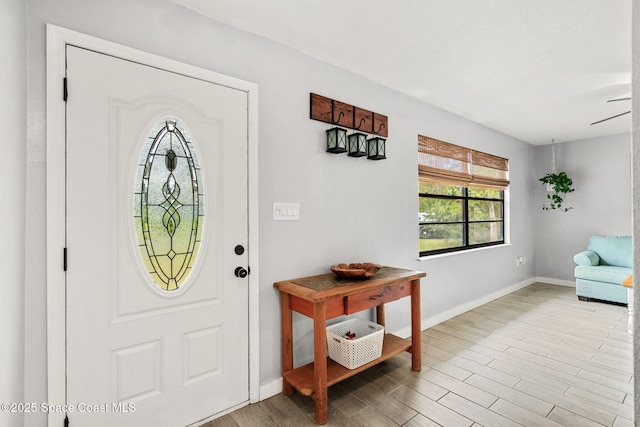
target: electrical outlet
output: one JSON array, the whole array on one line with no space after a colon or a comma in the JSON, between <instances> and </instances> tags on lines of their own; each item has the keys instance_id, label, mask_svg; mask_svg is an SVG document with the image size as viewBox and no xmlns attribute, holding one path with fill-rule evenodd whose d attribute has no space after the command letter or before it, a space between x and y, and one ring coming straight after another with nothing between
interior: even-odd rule
<instances>
[{"instance_id":1,"label":"electrical outlet","mask_svg":"<svg viewBox=\"0 0 640 427\"><path fill-rule=\"evenodd\" d=\"M516 258L516 266L518 267L526 263L526 258L523 256L519 256L517 257Z\"/></svg>"}]
</instances>

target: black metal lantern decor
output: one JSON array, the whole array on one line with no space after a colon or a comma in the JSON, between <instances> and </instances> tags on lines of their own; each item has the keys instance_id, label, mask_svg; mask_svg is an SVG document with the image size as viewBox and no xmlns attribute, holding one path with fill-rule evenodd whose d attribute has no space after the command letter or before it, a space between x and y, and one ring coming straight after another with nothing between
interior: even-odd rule
<instances>
[{"instance_id":1,"label":"black metal lantern decor","mask_svg":"<svg viewBox=\"0 0 640 427\"><path fill-rule=\"evenodd\" d=\"M386 159L385 145L386 139L376 136L367 141L368 147L367 158L371 160L377 160Z\"/></svg>"},{"instance_id":2,"label":"black metal lantern decor","mask_svg":"<svg viewBox=\"0 0 640 427\"><path fill-rule=\"evenodd\" d=\"M366 134L358 132L356 132L348 136L348 146L349 156L354 157L361 157L367 155L367 145Z\"/></svg>"},{"instance_id":3,"label":"black metal lantern decor","mask_svg":"<svg viewBox=\"0 0 640 427\"><path fill-rule=\"evenodd\" d=\"M327 152L334 153L342 153L347 151L346 145L347 137L347 131L344 129L338 127L334 127L326 131L327 133Z\"/></svg>"},{"instance_id":4,"label":"black metal lantern decor","mask_svg":"<svg viewBox=\"0 0 640 427\"><path fill-rule=\"evenodd\" d=\"M347 152L350 157L366 157L373 160L386 159L385 145L388 134L388 116L316 94L310 93L310 119L330 124L332 128L327 130L326 152L333 153L340 153Z\"/></svg>"}]
</instances>

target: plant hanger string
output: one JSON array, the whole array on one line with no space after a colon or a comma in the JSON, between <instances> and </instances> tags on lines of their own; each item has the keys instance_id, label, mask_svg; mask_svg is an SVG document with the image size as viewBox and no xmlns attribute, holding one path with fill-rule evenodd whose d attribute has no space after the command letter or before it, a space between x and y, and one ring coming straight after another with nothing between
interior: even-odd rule
<instances>
[{"instance_id":1,"label":"plant hanger string","mask_svg":"<svg viewBox=\"0 0 640 427\"><path fill-rule=\"evenodd\" d=\"M557 172L556 167L555 148L555 139L552 139L552 143L551 162L550 172L553 174L556 174Z\"/></svg>"}]
</instances>

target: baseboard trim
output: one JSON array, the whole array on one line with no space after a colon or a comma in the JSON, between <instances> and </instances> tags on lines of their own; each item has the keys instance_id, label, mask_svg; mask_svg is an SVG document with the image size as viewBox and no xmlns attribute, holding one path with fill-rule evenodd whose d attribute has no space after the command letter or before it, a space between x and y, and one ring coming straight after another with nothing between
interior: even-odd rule
<instances>
[{"instance_id":1,"label":"baseboard trim","mask_svg":"<svg viewBox=\"0 0 640 427\"><path fill-rule=\"evenodd\" d=\"M422 320L421 325L422 330L428 329L438 324L504 296L538 282L546 283L556 285L575 287L575 283L570 281L541 277L533 277L502 289L498 291L461 305L446 311ZM264 400L277 394L282 392L282 379L278 378L265 383L260 386L260 401ZM392 332L396 335L405 338L411 336L411 328L408 326Z\"/></svg>"},{"instance_id":2,"label":"baseboard trim","mask_svg":"<svg viewBox=\"0 0 640 427\"><path fill-rule=\"evenodd\" d=\"M260 385L260 400L261 401L278 394L282 392L282 378L278 378L267 383Z\"/></svg>"},{"instance_id":3,"label":"baseboard trim","mask_svg":"<svg viewBox=\"0 0 640 427\"><path fill-rule=\"evenodd\" d=\"M423 318L421 324L421 330L428 329L438 324L462 314L473 309L528 286L536 282L536 278L531 278L502 289L496 292L489 294L477 299L458 306L433 316L427 318ZM411 330L410 326L409 326L393 332L394 334L404 338L411 336Z\"/></svg>"},{"instance_id":4,"label":"baseboard trim","mask_svg":"<svg viewBox=\"0 0 640 427\"><path fill-rule=\"evenodd\" d=\"M539 276L535 278L535 281L538 282L556 285L563 286L571 287L576 288L575 281L573 281L565 280L546 277L541 277Z\"/></svg>"}]
</instances>

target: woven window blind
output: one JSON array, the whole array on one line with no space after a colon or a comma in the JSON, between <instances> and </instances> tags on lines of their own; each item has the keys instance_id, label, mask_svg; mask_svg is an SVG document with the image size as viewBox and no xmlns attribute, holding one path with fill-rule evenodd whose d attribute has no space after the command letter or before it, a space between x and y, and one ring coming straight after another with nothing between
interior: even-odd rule
<instances>
[{"instance_id":1,"label":"woven window blind","mask_svg":"<svg viewBox=\"0 0 640 427\"><path fill-rule=\"evenodd\" d=\"M505 189L509 186L508 173L508 159L477 151L418 134L418 144L419 160L418 171L420 180L440 182L445 184L466 186L487 187Z\"/></svg>"}]
</instances>

